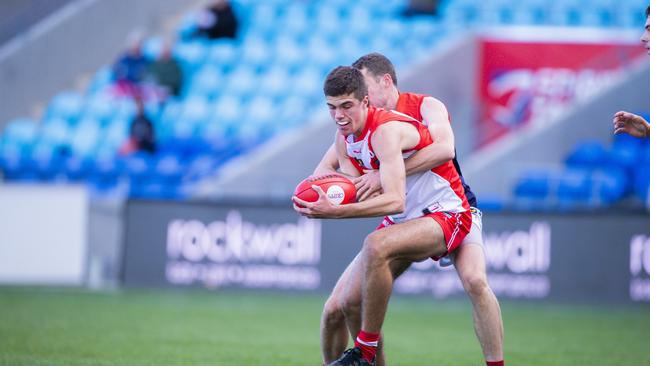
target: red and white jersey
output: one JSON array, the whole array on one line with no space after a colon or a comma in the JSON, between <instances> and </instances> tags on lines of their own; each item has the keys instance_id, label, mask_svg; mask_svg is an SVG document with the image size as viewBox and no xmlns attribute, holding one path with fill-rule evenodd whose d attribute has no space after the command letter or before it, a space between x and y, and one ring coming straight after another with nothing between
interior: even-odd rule
<instances>
[{"instance_id":1,"label":"red and white jersey","mask_svg":"<svg viewBox=\"0 0 650 366\"><path fill-rule=\"evenodd\" d=\"M440 165L431 170L406 176L406 205L404 213L390 216L391 221L401 222L422 216L426 212L444 212L457 213L469 210L469 208L459 176L451 160L448 162ZM372 148L371 139L378 126L389 121L396 121L410 123L418 130L420 137L419 143L412 149L402 152L405 159L417 151L434 142L428 129L419 121L407 115L394 111L389 111L378 108L369 107L368 116L364 129L361 133L362 138L356 141L354 135L346 136L347 155L360 173L365 169L378 169L380 162L376 157Z\"/></svg>"}]
</instances>

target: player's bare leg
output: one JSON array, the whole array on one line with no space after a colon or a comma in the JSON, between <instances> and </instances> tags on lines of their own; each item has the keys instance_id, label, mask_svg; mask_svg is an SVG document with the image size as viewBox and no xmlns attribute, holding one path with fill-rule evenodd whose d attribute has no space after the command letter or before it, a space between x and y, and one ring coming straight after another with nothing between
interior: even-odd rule
<instances>
[{"instance_id":1,"label":"player's bare leg","mask_svg":"<svg viewBox=\"0 0 650 366\"><path fill-rule=\"evenodd\" d=\"M363 264L360 260L357 264L357 270L353 273L359 277L348 283L356 288L349 288L342 305L343 311L345 315L345 320L349 331L352 337L355 337L361 329L361 310L362 308L361 285L363 270ZM390 270L394 280L396 279L410 267L411 262L397 260L390 263ZM388 363L383 348L385 341L383 333L378 345L375 361L375 366L386 366Z\"/></svg>"},{"instance_id":2,"label":"player's bare leg","mask_svg":"<svg viewBox=\"0 0 650 366\"><path fill-rule=\"evenodd\" d=\"M498 301L487 282L484 251L480 244L475 244L464 242L456 251L455 265L462 284L472 303L473 311L474 328L486 361L498 361L503 360L503 327L500 308Z\"/></svg>"},{"instance_id":3,"label":"player's bare leg","mask_svg":"<svg viewBox=\"0 0 650 366\"><path fill-rule=\"evenodd\" d=\"M393 279L389 263L400 260L406 260L412 262L423 260L431 256L440 255L446 252L446 246L442 229L436 221L429 217L423 217L390 226L372 233L366 238L362 252L365 270L362 291L362 328L365 332L374 333L379 333L383 324L392 290Z\"/></svg>"},{"instance_id":4,"label":"player's bare leg","mask_svg":"<svg viewBox=\"0 0 650 366\"><path fill-rule=\"evenodd\" d=\"M346 294L351 295L350 290L357 286L360 287L359 262L359 256L357 255L341 275L324 306L321 321L321 348L324 364L328 364L339 358L347 347L348 343L348 330L346 326L346 316L343 308L343 304ZM360 289L358 302L360 303Z\"/></svg>"},{"instance_id":5,"label":"player's bare leg","mask_svg":"<svg viewBox=\"0 0 650 366\"><path fill-rule=\"evenodd\" d=\"M342 355L348 343L348 333L354 337L361 330L361 276L363 268L358 255L350 264L341 276L325 304L321 321L321 345L323 357L325 364L332 362ZM391 264L391 270L394 280L411 266L409 261L396 261ZM387 365L383 351L383 338L379 345L375 361L377 366L383 366Z\"/></svg>"}]
</instances>

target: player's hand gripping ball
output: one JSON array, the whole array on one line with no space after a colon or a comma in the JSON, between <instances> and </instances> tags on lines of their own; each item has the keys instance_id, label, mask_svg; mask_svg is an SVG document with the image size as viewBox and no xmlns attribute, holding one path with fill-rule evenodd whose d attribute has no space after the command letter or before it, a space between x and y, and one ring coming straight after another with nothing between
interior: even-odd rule
<instances>
[{"instance_id":1,"label":"player's hand gripping ball","mask_svg":"<svg viewBox=\"0 0 650 366\"><path fill-rule=\"evenodd\" d=\"M356 201L356 189L354 184L351 180L344 176L335 174L328 175L308 177L298 184L294 191L294 196L308 202L314 202L318 200L319 194L311 187L314 185L319 186L326 194L328 199L332 204L337 205L350 203Z\"/></svg>"}]
</instances>

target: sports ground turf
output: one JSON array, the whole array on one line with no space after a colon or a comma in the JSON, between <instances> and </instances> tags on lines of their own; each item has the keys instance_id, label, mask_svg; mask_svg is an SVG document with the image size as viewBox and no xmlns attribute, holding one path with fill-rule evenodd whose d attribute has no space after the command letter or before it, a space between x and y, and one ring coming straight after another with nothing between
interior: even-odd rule
<instances>
[{"instance_id":1,"label":"sports ground turf","mask_svg":"<svg viewBox=\"0 0 650 366\"><path fill-rule=\"evenodd\" d=\"M251 293L192 291L185 292L147 291L94 292L72 289L24 288L0 287L0 365L319 365L318 326L323 296L255 294ZM502 302L506 339L506 360L508 365L628 365L633 366L650 365L650 307L606 307ZM484 365L472 328L469 302L462 300L440 302L429 299L393 299L385 328L390 365Z\"/></svg>"}]
</instances>

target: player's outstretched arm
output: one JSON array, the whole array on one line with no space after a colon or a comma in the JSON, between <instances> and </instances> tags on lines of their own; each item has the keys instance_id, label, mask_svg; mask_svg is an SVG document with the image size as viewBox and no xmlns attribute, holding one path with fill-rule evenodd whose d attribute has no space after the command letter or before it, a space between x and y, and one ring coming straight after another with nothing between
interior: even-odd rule
<instances>
[{"instance_id":1,"label":"player's outstretched arm","mask_svg":"<svg viewBox=\"0 0 650 366\"><path fill-rule=\"evenodd\" d=\"M613 122L615 134L626 133L633 136L641 138L650 138L650 123L640 116L635 114L623 111L619 111L614 116Z\"/></svg>"},{"instance_id":2,"label":"player's outstretched arm","mask_svg":"<svg viewBox=\"0 0 650 366\"><path fill-rule=\"evenodd\" d=\"M454 135L449 120L449 116L446 108L443 103L436 99L431 97L426 97L421 106L422 122L426 124L434 141L432 144L420 150L407 159L405 165L407 175L421 172L429 170L446 162L454 158L455 154L454 147Z\"/></svg>"}]
</instances>

